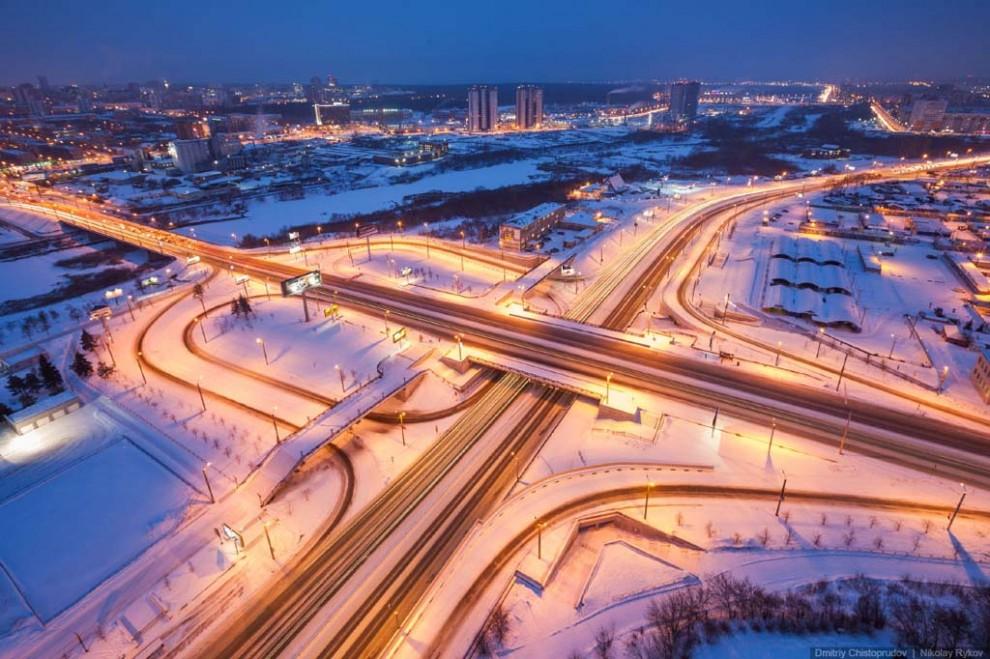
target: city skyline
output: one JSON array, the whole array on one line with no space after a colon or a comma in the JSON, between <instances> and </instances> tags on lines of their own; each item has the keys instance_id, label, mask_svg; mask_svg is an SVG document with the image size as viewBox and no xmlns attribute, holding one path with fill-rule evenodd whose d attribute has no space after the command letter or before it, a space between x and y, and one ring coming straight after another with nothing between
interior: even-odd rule
<instances>
[{"instance_id":1,"label":"city skyline","mask_svg":"<svg viewBox=\"0 0 990 659\"><path fill-rule=\"evenodd\" d=\"M930 3L861 5L844 1L816 7L767 2L743 9L725 1L700 7L642 6L622 1L605 12L576 12L566 3L553 1L520 12L506 11L487 17L482 10L463 11L445 2L428 9L402 2L329 8L243 3L236 7L178 2L163 6L139 6L119 1L84 8L60 1L41 9L19 2L8 8L10 32L0 51L7 65L0 75L1 84L17 84L44 75L55 85L114 83L160 79L188 82L288 82L307 79L315 72L332 72L344 83L425 84L465 84L477 82L581 82L689 78L708 80L907 80L990 76L990 61L981 48L980 27L990 20L990 6L976 2L956 2L951 13ZM470 29L471 20L483 21L483 29Z\"/></svg>"}]
</instances>

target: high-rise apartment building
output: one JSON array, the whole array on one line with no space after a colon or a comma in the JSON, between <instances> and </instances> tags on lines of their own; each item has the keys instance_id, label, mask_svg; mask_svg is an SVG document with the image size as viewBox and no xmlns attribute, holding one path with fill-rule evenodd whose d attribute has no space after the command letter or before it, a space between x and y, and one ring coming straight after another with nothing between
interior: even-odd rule
<instances>
[{"instance_id":1,"label":"high-rise apartment building","mask_svg":"<svg viewBox=\"0 0 990 659\"><path fill-rule=\"evenodd\" d=\"M541 127L543 120L543 89L532 85L523 85L516 88L516 124L518 128L523 130Z\"/></svg>"},{"instance_id":2,"label":"high-rise apartment building","mask_svg":"<svg viewBox=\"0 0 990 659\"><path fill-rule=\"evenodd\" d=\"M498 108L497 88L493 86L474 86L469 90L468 99L468 129L472 132L486 132L494 130L497 126Z\"/></svg>"},{"instance_id":3,"label":"high-rise apartment building","mask_svg":"<svg viewBox=\"0 0 990 659\"><path fill-rule=\"evenodd\" d=\"M680 121L693 121L697 115L701 84L696 81L679 81L670 85L670 113L673 118Z\"/></svg>"},{"instance_id":4,"label":"high-rise apartment building","mask_svg":"<svg viewBox=\"0 0 990 659\"><path fill-rule=\"evenodd\" d=\"M916 131L927 131L940 130L948 105L947 99L932 97L930 98L916 98L913 102L908 122L909 129Z\"/></svg>"}]
</instances>

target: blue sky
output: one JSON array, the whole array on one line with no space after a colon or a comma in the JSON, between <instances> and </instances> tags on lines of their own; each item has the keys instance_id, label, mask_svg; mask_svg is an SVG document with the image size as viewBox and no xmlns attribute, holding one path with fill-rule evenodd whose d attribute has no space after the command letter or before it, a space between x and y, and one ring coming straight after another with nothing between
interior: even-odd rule
<instances>
[{"instance_id":1,"label":"blue sky","mask_svg":"<svg viewBox=\"0 0 990 659\"><path fill-rule=\"evenodd\" d=\"M588 0L484 1L325 0L321 2L197 0L0 1L4 25L0 30L0 83L20 82L45 73L53 83L142 81L151 79L214 82L303 80L332 72L345 82L457 83L483 81L593 81L688 77L710 80L755 79L891 79L990 76L990 54L985 29L990 23L990 2L969 0L929 1L902 0L734 1Z\"/></svg>"}]
</instances>

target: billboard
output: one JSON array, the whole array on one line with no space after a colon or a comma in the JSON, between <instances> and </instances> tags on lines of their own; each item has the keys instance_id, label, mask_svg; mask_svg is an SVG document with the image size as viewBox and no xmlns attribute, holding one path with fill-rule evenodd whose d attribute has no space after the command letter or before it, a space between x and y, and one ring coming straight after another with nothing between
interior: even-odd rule
<instances>
[{"instance_id":1,"label":"billboard","mask_svg":"<svg viewBox=\"0 0 990 659\"><path fill-rule=\"evenodd\" d=\"M369 237L378 233L379 232L378 225L368 225L358 226L356 230L356 234L358 238L362 238Z\"/></svg>"},{"instance_id":2,"label":"billboard","mask_svg":"<svg viewBox=\"0 0 990 659\"><path fill-rule=\"evenodd\" d=\"M310 288L318 287L322 284L320 271L312 271L299 276L284 280L280 283L282 296L300 295Z\"/></svg>"}]
</instances>

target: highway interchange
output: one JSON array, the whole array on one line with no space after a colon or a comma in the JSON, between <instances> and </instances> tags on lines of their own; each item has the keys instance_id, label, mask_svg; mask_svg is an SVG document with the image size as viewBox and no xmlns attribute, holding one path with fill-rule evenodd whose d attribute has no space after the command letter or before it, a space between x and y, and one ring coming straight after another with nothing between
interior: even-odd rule
<instances>
[{"instance_id":1,"label":"highway interchange","mask_svg":"<svg viewBox=\"0 0 990 659\"><path fill-rule=\"evenodd\" d=\"M196 649L205 656L268 657L283 653L328 656L375 656L383 650L475 520L482 519L516 482L514 460L531 458L566 410L574 395L563 390L535 384L520 375L508 372L459 407L465 412L421 457L370 504L342 523L332 520L304 555L297 557L263 600L254 602ZM773 417L780 429L836 446L849 418L847 449L928 471L936 464L940 472L979 486L990 485L986 444L990 436L990 420L884 384L885 394L926 405L932 413L923 417L904 414L903 409L683 357L589 328L550 324L449 299L427 299L407 291L323 273L323 286L306 294L381 317L387 309L395 322L447 337L462 335L464 342L519 360L599 379L611 372L616 383L709 408L766 426ZM693 246L704 246L740 212L797 194L853 182L914 177L937 168L957 168L985 164L990 158L975 158L878 168L869 172L778 182L713 195L709 200L689 203L627 255L613 263L568 316L581 323L599 313L602 328L623 332L663 282L676 291L682 323L727 335L765 350L773 350L713 321L691 307L686 293L696 262L678 263ZM220 271L234 271L262 281L276 282L305 273L306 268L274 262L261 253L221 247L100 213L98 207L81 209L53 196L43 200L21 198L18 202L51 210L67 224L181 258L196 256ZM198 356L235 371L245 369L197 350L191 336L195 323L185 327L184 342ZM295 394L328 406L336 401L297 387ZM167 378L176 378L148 360L145 365ZM846 376L873 388L879 384L861 376ZM210 391L236 405L245 406L227 393ZM810 366L822 366L797 354L789 356ZM286 432L299 425L279 418ZM393 415L377 415L378 420L395 423Z\"/></svg>"}]
</instances>

